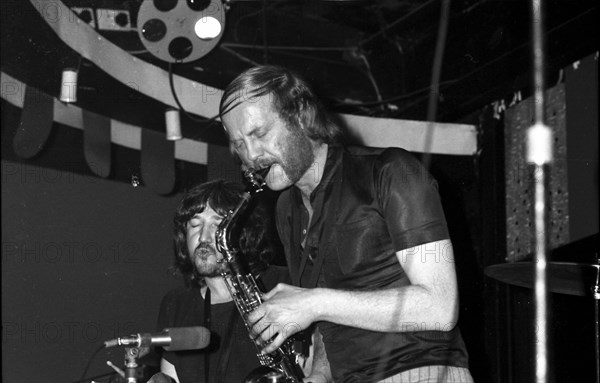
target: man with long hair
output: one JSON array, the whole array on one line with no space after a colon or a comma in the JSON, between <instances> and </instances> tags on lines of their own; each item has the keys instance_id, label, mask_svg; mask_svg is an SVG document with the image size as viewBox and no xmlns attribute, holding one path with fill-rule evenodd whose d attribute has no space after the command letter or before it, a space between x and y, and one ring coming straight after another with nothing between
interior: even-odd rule
<instances>
[{"instance_id":1,"label":"man with long hair","mask_svg":"<svg viewBox=\"0 0 600 383\"><path fill-rule=\"evenodd\" d=\"M216 383L243 382L245 377L253 370L260 367L255 344L250 340L248 332L233 301L222 274L228 271L222 255L216 250L215 233L220 223L229 210L233 210L241 199L243 191L242 186L232 182L217 180L198 185L186 192L175 214L174 223L175 268L184 278L185 286L169 292L162 300L157 328L200 326L208 327L211 332L211 343L206 349L193 351L162 352L161 371L181 383ZM262 206L253 206L239 234L239 243L232 244L240 249L259 285L269 290L281 282L289 282L289 275L286 268L270 265L274 251L269 222Z\"/></svg>"},{"instance_id":2,"label":"man with long hair","mask_svg":"<svg viewBox=\"0 0 600 383\"><path fill-rule=\"evenodd\" d=\"M242 166L267 171L265 179L268 187L281 192L277 205L277 225L294 285L281 284L264 296L266 301L249 315L254 340L268 353L293 334L284 330L288 323L296 323L299 330L316 323L322 335L334 382L386 383L407 382L471 382L467 352L456 324L458 317L458 296L453 250L435 181L412 154L400 148L372 148L341 145L341 128L330 118L307 82L294 72L278 66L259 66L243 72L225 89L220 106L220 116L229 139L231 151L241 160Z\"/></svg>"}]
</instances>

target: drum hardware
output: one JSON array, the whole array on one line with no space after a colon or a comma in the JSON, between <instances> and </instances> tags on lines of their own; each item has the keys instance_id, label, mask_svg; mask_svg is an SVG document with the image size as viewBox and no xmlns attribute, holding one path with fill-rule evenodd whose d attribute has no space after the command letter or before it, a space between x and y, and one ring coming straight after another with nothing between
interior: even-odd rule
<instances>
[{"instance_id":1,"label":"drum hardware","mask_svg":"<svg viewBox=\"0 0 600 383\"><path fill-rule=\"evenodd\" d=\"M594 263L548 262L546 266L547 278L547 290L554 293L581 296L591 296L594 301L595 344L596 376L596 382L600 383L600 340L599 317L600 285L600 262ZM489 277L508 284L528 288L535 288L535 262L517 262L512 263L498 264L487 267L483 273Z\"/></svg>"}]
</instances>

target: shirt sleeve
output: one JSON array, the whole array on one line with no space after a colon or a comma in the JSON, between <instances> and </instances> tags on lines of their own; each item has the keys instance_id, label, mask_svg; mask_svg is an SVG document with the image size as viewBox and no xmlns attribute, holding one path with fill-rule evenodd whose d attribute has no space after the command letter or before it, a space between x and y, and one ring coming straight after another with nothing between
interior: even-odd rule
<instances>
[{"instance_id":1,"label":"shirt sleeve","mask_svg":"<svg viewBox=\"0 0 600 383\"><path fill-rule=\"evenodd\" d=\"M438 191L437 182L414 156L405 150L395 148L391 148L386 150L379 156L375 171L375 179L381 211L385 218L395 251L399 251L427 243L449 238L446 222Z\"/></svg>"}]
</instances>

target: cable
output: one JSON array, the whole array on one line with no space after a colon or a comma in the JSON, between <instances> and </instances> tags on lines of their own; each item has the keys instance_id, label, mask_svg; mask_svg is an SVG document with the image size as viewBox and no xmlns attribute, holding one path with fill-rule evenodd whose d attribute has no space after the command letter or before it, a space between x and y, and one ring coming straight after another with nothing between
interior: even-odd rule
<instances>
[{"instance_id":1,"label":"cable","mask_svg":"<svg viewBox=\"0 0 600 383\"><path fill-rule=\"evenodd\" d=\"M80 383L84 383L84 381L85 377L94 358L99 352L105 348L104 344L101 344L93 353L88 361L88 362L85 368L81 377L78 382Z\"/></svg>"},{"instance_id":2,"label":"cable","mask_svg":"<svg viewBox=\"0 0 600 383\"><path fill-rule=\"evenodd\" d=\"M337 61L330 59L314 56L288 51L281 50L277 52L280 55L285 55L305 59L311 59L309 60L340 66L350 67L354 68L355 66L351 64L347 61Z\"/></svg>"},{"instance_id":3,"label":"cable","mask_svg":"<svg viewBox=\"0 0 600 383\"><path fill-rule=\"evenodd\" d=\"M218 48L233 55L240 60L252 65L257 66L261 65L241 54L236 52L232 49L228 47L228 44L221 44Z\"/></svg>"},{"instance_id":4,"label":"cable","mask_svg":"<svg viewBox=\"0 0 600 383\"><path fill-rule=\"evenodd\" d=\"M169 62L169 83L172 94L175 101L182 113L190 119L195 122L204 123L210 123L218 117L216 116L209 119L201 119L187 112L183 107L179 100L175 91L173 79L173 72L172 63Z\"/></svg>"},{"instance_id":5,"label":"cable","mask_svg":"<svg viewBox=\"0 0 600 383\"><path fill-rule=\"evenodd\" d=\"M423 162L426 169L429 169L431 158L431 148L433 141L433 136L439 96L439 81L440 79L446 40L449 21L450 0L442 0L440 19L440 24L439 26L432 71L432 75L427 113L428 126L426 131L425 140Z\"/></svg>"},{"instance_id":6,"label":"cable","mask_svg":"<svg viewBox=\"0 0 600 383\"><path fill-rule=\"evenodd\" d=\"M488 67L501 61L523 48L527 47L530 43L527 41L500 55L491 60L484 63L471 71L451 80L448 80L440 83L440 85L445 85L460 82L482 71ZM592 11L588 10L550 29L546 33L549 37L551 33L559 31L563 27L575 21ZM421 101L423 99L416 99L409 107ZM401 99L407 96L399 96L388 100ZM376 105L375 101L366 103L364 105ZM416 92L412 92L413 95Z\"/></svg>"},{"instance_id":7,"label":"cable","mask_svg":"<svg viewBox=\"0 0 600 383\"><path fill-rule=\"evenodd\" d=\"M357 55L362 61L366 69L366 74L371 82L373 87L376 94L377 99L381 106L383 107L382 98L379 88L375 79L373 75L368 61L366 57L363 52L358 52Z\"/></svg>"},{"instance_id":8,"label":"cable","mask_svg":"<svg viewBox=\"0 0 600 383\"><path fill-rule=\"evenodd\" d=\"M326 47L304 46L277 46L269 45L269 50L280 50L303 51L312 51L310 52L319 51L351 51L357 48L353 47ZM221 46L225 46L234 48L257 49L262 49L264 48L257 45L235 43L222 43Z\"/></svg>"},{"instance_id":9,"label":"cable","mask_svg":"<svg viewBox=\"0 0 600 383\"><path fill-rule=\"evenodd\" d=\"M434 60L432 71L432 78L430 87L427 120L430 121L434 121L437 113L437 103L439 96L439 81L440 79L446 40L449 17L450 0L443 0L440 18L440 25L436 44Z\"/></svg>"},{"instance_id":10,"label":"cable","mask_svg":"<svg viewBox=\"0 0 600 383\"><path fill-rule=\"evenodd\" d=\"M241 22L246 19L250 17L252 17L265 11L262 7L261 9L243 16L239 17L233 27L233 33L235 41L239 41L240 40L238 34L238 27Z\"/></svg>"},{"instance_id":11,"label":"cable","mask_svg":"<svg viewBox=\"0 0 600 383\"><path fill-rule=\"evenodd\" d=\"M263 52L263 62L265 65L268 64L268 52L267 31L267 20L266 16L267 2L268 1L264 0L262 2L262 10L263 8L262 17L262 26Z\"/></svg>"},{"instance_id":12,"label":"cable","mask_svg":"<svg viewBox=\"0 0 600 383\"><path fill-rule=\"evenodd\" d=\"M360 41L358 45L362 46L368 43L377 37L386 33L386 31L405 20L412 16L433 3L438 0L429 0L419 6L415 9L404 15L376 33Z\"/></svg>"},{"instance_id":13,"label":"cable","mask_svg":"<svg viewBox=\"0 0 600 383\"><path fill-rule=\"evenodd\" d=\"M486 62L472 70L453 79L444 81L439 83L439 86L445 86L459 83L468 78L476 74L497 63L529 45L529 42L525 42L502 54L489 61ZM418 89L407 94L392 97L379 101L370 101L345 103L339 100L336 106L349 106L362 107L377 106L383 103L389 103L404 100L413 97L430 90L430 87ZM558 31L565 26L575 21L593 11L588 10L546 31L548 35ZM396 113L400 113L427 98L423 97L414 100L408 105L406 105Z\"/></svg>"},{"instance_id":14,"label":"cable","mask_svg":"<svg viewBox=\"0 0 600 383\"><path fill-rule=\"evenodd\" d=\"M355 102L347 102L339 101L336 106L377 106L383 103L387 103L401 100L413 97L422 93L430 91L430 86L419 89L403 95L396 96L379 101ZM439 83L439 85L446 85L454 83L460 80L460 78L458 79L449 80Z\"/></svg>"}]
</instances>

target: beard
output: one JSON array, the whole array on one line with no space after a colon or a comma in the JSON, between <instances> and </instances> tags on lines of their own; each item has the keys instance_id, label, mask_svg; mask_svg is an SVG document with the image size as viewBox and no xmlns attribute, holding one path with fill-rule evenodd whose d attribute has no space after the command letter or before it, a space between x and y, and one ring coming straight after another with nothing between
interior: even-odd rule
<instances>
[{"instance_id":1,"label":"beard","mask_svg":"<svg viewBox=\"0 0 600 383\"><path fill-rule=\"evenodd\" d=\"M192 262L193 262L198 276L206 278L206 277L211 278L218 277L227 270L225 263L216 263L220 259L218 252L214 246L207 242L200 242L194 251L192 258Z\"/></svg>"},{"instance_id":2,"label":"beard","mask_svg":"<svg viewBox=\"0 0 600 383\"><path fill-rule=\"evenodd\" d=\"M289 134L286 136L280 151L281 155L280 160L272 164L266 180L269 187L273 190L281 190L294 184L300 180L307 172L313 164L315 157L310 140L306 137L300 129L293 127L288 127Z\"/></svg>"}]
</instances>

